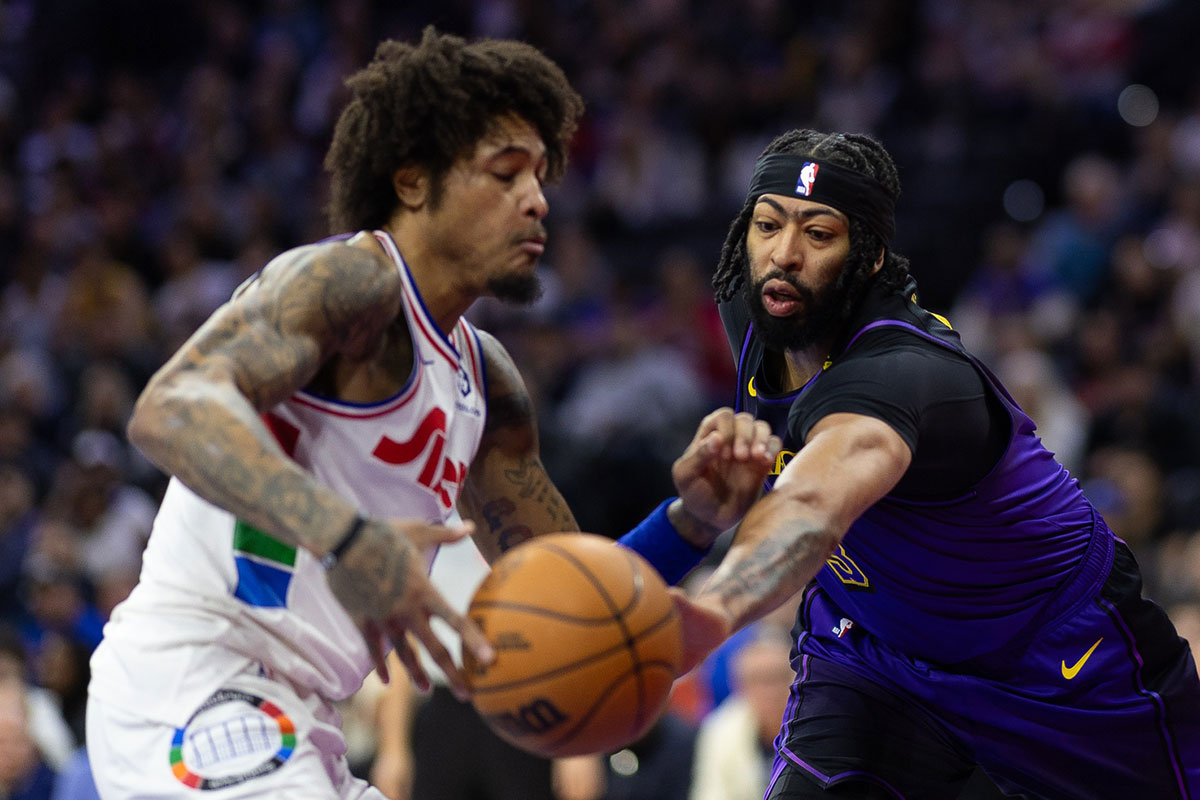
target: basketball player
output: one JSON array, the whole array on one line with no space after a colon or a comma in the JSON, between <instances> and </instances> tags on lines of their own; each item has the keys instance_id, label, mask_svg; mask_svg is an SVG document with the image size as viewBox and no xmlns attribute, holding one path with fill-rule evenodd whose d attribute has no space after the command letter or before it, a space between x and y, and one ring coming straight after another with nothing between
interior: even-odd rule
<instances>
[{"instance_id":1,"label":"basketball player","mask_svg":"<svg viewBox=\"0 0 1200 800\"><path fill-rule=\"evenodd\" d=\"M540 463L529 396L504 348L461 318L480 295L525 302L536 296L535 267L546 243L544 183L560 176L582 103L557 67L530 46L512 42L466 42L428 29L418 45L384 42L370 65L349 79L352 98L338 121L326 164L332 175L331 219L334 229L358 234L291 250L274 259L213 314L147 384L129 426L130 438L172 477L147 546L139 585L114 613L92 663L87 745L103 797L381 797L378 791L348 774L344 741L331 702L350 696L391 645L421 688L429 686L407 636L422 643L459 695L467 693L464 677L429 625L435 616L447 622L475 657L488 664L495 657L480 630L451 607L426 576L437 547L471 533L489 559L531 535L577 527ZM673 472L683 497L667 502L626 540L663 565L674 552L699 551L752 501L776 454L768 427L726 409L707 418ZM451 524L457 507L470 522Z\"/></svg>"},{"instance_id":2,"label":"basketball player","mask_svg":"<svg viewBox=\"0 0 1200 800\"><path fill-rule=\"evenodd\" d=\"M889 153L868 136L795 130L776 138L757 162L745 206L730 228L714 281L738 369L739 407L769 422L783 439L782 468L767 481L773 487L746 515L722 564L689 602L681 597L690 664L729 634L804 589L797 613L793 659L796 676L780 733L767 798L954 798L977 764L1007 793L1029 798L1200 798L1200 683L1192 656L1163 611L1142 597L1139 567L1068 474L1041 445L1032 423L987 369L965 349L948 322L920 307L906 260L891 249L899 176Z\"/></svg>"}]
</instances>

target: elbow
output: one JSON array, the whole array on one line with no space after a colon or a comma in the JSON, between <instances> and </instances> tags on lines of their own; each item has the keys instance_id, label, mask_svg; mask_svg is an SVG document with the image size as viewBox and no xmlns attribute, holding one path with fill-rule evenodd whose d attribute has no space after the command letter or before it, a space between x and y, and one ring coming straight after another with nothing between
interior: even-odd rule
<instances>
[{"instance_id":1,"label":"elbow","mask_svg":"<svg viewBox=\"0 0 1200 800\"><path fill-rule=\"evenodd\" d=\"M837 552L843 539L845 531L830 525L826 525L802 531L808 540L809 546L822 563Z\"/></svg>"},{"instance_id":2,"label":"elbow","mask_svg":"<svg viewBox=\"0 0 1200 800\"><path fill-rule=\"evenodd\" d=\"M125 427L127 441L138 449L141 453L161 467L157 454L161 449L160 444L163 439L162 433L164 429L163 419L165 414L154 392L148 388L138 400Z\"/></svg>"},{"instance_id":3,"label":"elbow","mask_svg":"<svg viewBox=\"0 0 1200 800\"><path fill-rule=\"evenodd\" d=\"M152 427L146 418L150 415L146 412L144 400L139 400L126 424L125 430L127 441L145 454L152 440Z\"/></svg>"}]
</instances>

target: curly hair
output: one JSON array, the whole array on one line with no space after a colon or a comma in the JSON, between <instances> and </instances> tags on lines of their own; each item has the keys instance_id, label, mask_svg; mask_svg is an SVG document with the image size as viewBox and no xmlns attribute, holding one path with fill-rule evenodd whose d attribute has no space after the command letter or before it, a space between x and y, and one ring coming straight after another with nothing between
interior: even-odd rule
<instances>
[{"instance_id":1,"label":"curly hair","mask_svg":"<svg viewBox=\"0 0 1200 800\"><path fill-rule=\"evenodd\" d=\"M565 169L569 142L583 110L583 103L558 66L533 46L515 41L485 39L470 43L459 37L440 33L429 25L416 45L388 39L379 45L371 63L345 81L352 97L337 121L324 167L331 173L331 196L328 208L329 221L334 232L379 228L390 218L397 204L391 178L399 167L418 165L428 170L431 182L430 201L435 209L441 198L442 180L456 160L469 154L503 116L514 113L534 126L547 148L548 180L557 180Z\"/></svg>"},{"instance_id":2,"label":"curly hair","mask_svg":"<svg viewBox=\"0 0 1200 800\"><path fill-rule=\"evenodd\" d=\"M894 201L900 194L900 183L897 169L890 155L878 141L868 135L844 133L824 133L808 129L798 129L781 134L765 148L760 157L776 153L810 156L856 170L877 180ZM891 251L887 243L861 220L851 216L849 230L851 247L847 259L847 264L873 264L881 248L886 252L884 264L874 280L887 289L901 290L909 278L909 260ZM726 301L734 296L743 279L743 265L747 257L746 236L756 198L749 198L730 226L713 279L717 301Z\"/></svg>"}]
</instances>

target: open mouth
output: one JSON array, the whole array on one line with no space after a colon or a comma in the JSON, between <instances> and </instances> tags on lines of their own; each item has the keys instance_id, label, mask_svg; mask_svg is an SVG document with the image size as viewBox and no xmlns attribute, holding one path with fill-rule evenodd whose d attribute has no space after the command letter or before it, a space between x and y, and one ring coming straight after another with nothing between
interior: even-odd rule
<instances>
[{"instance_id":1,"label":"open mouth","mask_svg":"<svg viewBox=\"0 0 1200 800\"><path fill-rule=\"evenodd\" d=\"M762 290L762 299L765 310L773 316L788 316L797 310L803 301L803 297L795 287L783 280L774 279L766 282Z\"/></svg>"}]
</instances>

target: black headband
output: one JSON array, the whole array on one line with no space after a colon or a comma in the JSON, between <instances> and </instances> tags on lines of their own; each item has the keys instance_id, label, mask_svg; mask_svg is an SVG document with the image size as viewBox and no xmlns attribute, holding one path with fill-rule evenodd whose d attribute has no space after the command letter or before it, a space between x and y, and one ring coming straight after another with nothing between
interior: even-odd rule
<instances>
[{"instance_id":1,"label":"black headband","mask_svg":"<svg viewBox=\"0 0 1200 800\"><path fill-rule=\"evenodd\" d=\"M774 153L763 157L757 162L747 198L753 204L762 194L775 194L806 199L828 205L852 217L860 219L888 244L894 233L894 202L878 181L858 171L808 156Z\"/></svg>"}]
</instances>

